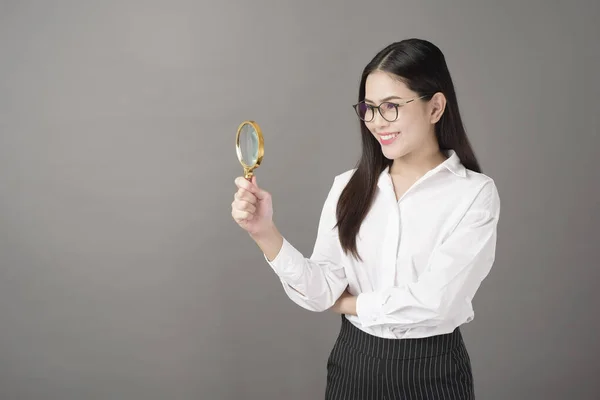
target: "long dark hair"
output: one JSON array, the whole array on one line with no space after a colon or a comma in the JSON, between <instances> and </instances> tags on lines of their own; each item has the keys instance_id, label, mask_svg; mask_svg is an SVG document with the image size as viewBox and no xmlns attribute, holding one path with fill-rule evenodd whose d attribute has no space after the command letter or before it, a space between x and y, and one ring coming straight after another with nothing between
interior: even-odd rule
<instances>
[{"instance_id":1,"label":"long dark hair","mask_svg":"<svg viewBox=\"0 0 600 400\"><path fill-rule=\"evenodd\" d=\"M377 70L391 73L404 82L409 89L428 100L438 91L446 96L446 105L443 115L435 126L435 132L440 150L454 150L464 166L472 171L481 172L480 167L466 134L460 114L454 86L443 54L437 46L425 40L413 38L394 43L381 50L364 69L360 83L358 101L365 99L365 83L369 74ZM380 146L363 121L359 121L362 140L362 155L352 176L340 196L337 206L337 224L341 246L346 254L350 253L357 259L362 259L357 251L356 238L362 222L370 209L376 190L379 176L384 169L392 164L393 160L385 158Z\"/></svg>"}]
</instances>

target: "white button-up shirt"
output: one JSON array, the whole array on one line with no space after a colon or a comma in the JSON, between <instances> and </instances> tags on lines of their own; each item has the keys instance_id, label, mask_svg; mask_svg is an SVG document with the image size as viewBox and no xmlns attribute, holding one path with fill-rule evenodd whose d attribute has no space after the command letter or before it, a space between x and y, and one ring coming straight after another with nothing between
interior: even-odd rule
<instances>
[{"instance_id":1,"label":"white button-up shirt","mask_svg":"<svg viewBox=\"0 0 600 400\"><path fill-rule=\"evenodd\" d=\"M488 176L465 169L454 151L448 151L449 157L442 163L425 174L397 201L388 167L380 174L377 190L372 206L361 226L357 239L357 247L363 261L358 261L342 251L335 225L337 200L355 170L351 170L336 176L322 209L315 246L311 258L306 258L284 238L283 245L276 258L269 263L278 276L288 297L303 308L313 311L324 311L331 307L346 288L352 294L357 296L357 316L347 315L348 320L367 333L386 338L413 338L449 333L461 324L470 322L474 316L472 300L482 281L488 274L494 261L500 204L499 196L494 181Z\"/></svg>"}]
</instances>

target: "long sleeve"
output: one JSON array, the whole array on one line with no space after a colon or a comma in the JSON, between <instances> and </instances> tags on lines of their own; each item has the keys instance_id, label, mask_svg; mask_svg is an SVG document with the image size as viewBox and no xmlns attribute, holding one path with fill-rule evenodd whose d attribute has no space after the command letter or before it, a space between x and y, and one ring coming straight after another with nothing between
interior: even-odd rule
<instances>
[{"instance_id":1,"label":"long sleeve","mask_svg":"<svg viewBox=\"0 0 600 400\"><path fill-rule=\"evenodd\" d=\"M341 258L341 249L336 226L336 207L341 189L338 178L336 177L323 206L319 222L316 241L310 258L306 258L284 238L282 248L278 254L272 261L266 260L278 276L288 297L297 304L308 310L317 312L324 311L330 308L340 296L347 286L345 271L340 262Z\"/></svg>"},{"instance_id":2,"label":"long sleeve","mask_svg":"<svg viewBox=\"0 0 600 400\"><path fill-rule=\"evenodd\" d=\"M402 329L437 326L443 321L454 316L452 307L459 302L471 301L483 280L488 274L494 262L497 236L497 226L500 210L500 201L497 190L492 180L483 186L454 230L432 253L426 268L417 281L402 285L372 292L359 293L357 300L357 315L363 326L390 325Z\"/></svg>"}]
</instances>

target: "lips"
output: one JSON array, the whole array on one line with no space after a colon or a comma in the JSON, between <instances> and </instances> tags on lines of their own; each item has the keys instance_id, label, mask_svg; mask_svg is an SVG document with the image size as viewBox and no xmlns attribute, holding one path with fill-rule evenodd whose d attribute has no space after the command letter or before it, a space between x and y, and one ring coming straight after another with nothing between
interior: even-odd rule
<instances>
[{"instance_id":1,"label":"lips","mask_svg":"<svg viewBox=\"0 0 600 400\"><path fill-rule=\"evenodd\" d=\"M383 146L384 145L388 145L394 142L395 140L400 134L399 132L395 132L387 133L388 132L379 134L378 135Z\"/></svg>"}]
</instances>

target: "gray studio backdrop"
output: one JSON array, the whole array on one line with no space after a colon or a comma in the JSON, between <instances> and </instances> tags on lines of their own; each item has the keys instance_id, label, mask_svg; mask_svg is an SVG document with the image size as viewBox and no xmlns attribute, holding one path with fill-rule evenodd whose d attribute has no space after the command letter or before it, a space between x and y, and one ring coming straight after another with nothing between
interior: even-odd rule
<instances>
[{"instance_id":1,"label":"gray studio backdrop","mask_svg":"<svg viewBox=\"0 0 600 400\"><path fill-rule=\"evenodd\" d=\"M496 180L503 204L496 265L475 299L476 319L463 330L473 363L478 398L489 400L524 399L600 399L598 258L599 224L598 112L600 57L599 2L579 1L560 6L546 2L412 1L76 1L4 1L0 1L0 400L191 399L321 399L324 394L327 358L341 322L335 313L310 313L290 302L257 248L230 218L235 176L242 174L234 150L234 134L241 120L256 119L265 131L266 153L257 181L274 196L276 221L283 234L307 255L311 252L321 206L335 175L353 167L359 152L358 125L350 105L356 100L360 70L379 49L393 41L413 36L432 40L444 51L455 82L466 127L485 172Z\"/></svg>"}]
</instances>

